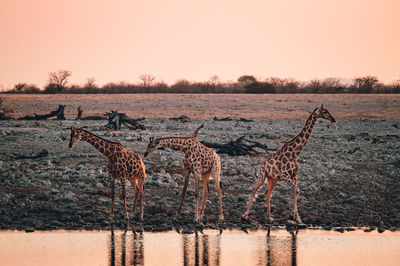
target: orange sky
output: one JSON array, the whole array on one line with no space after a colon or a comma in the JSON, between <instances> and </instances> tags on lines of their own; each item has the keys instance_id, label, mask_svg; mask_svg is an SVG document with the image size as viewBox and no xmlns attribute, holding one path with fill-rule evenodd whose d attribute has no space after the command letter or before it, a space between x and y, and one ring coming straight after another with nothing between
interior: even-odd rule
<instances>
[{"instance_id":1,"label":"orange sky","mask_svg":"<svg viewBox=\"0 0 400 266\"><path fill-rule=\"evenodd\" d=\"M310 0L250 0L246 1L232 0L119 0L115 1L103 0L0 0L0 89L13 87L16 82L34 83L42 87L46 83L48 72L63 69L72 71L71 83L83 84L88 77L93 77L99 85L119 81L138 82L140 74L152 74L160 81L172 83L181 78L197 81L204 81L217 74L222 81L235 80L242 74L251 74L261 78L273 77L294 78L304 81L316 78L339 77L353 78L362 75L375 75L386 84L400 78L400 0L336 0L332 1Z\"/></svg>"}]
</instances>

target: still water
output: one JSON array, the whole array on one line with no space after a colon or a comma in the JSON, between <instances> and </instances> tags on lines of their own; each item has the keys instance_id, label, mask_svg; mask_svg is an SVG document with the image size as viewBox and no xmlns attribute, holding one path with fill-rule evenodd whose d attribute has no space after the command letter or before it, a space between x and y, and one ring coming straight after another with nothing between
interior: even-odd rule
<instances>
[{"instance_id":1,"label":"still water","mask_svg":"<svg viewBox=\"0 0 400 266\"><path fill-rule=\"evenodd\" d=\"M217 231L204 231L204 233L185 235L174 232L160 233L137 233L117 231L57 231L28 233L15 231L0 231L0 265L7 265L400 265L400 232L385 232L381 234L374 232L366 233L362 231L347 232L343 234L337 232L317 230L304 230L297 233L291 233L281 230L251 232L247 234L240 231L225 231L221 234Z\"/></svg>"}]
</instances>

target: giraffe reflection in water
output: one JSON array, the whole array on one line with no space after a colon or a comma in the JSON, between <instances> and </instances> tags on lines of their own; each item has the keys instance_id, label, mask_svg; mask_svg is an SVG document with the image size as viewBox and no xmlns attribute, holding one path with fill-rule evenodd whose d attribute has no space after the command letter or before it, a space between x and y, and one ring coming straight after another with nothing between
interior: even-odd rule
<instances>
[{"instance_id":1,"label":"giraffe reflection in water","mask_svg":"<svg viewBox=\"0 0 400 266\"><path fill-rule=\"evenodd\" d=\"M224 238L224 235L205 235L197 233L193 235L182 235L183 249L183 259L184 265L234 265L240 261L234 261L237 255L229 249L233 246L241 245L233 239L227 234ZM271 236L271 231L269 228L265 235L255 236L257 247L255 250L248 250L248 253L244 252L238 256L244 255L239 259L243 260L244 258L249 265L297 265L297 235L298 231L290 231L290 236Z\"/></svg>"},{"instance_id":2,"label":"giraffe reflection in water","mask_svg":"<svg viewBox=\"0 0 400 266\"><path fill-rule=\"evenodd\" d=\"M270 266L277 265L297 265L297 235L298 231L290 231L290 236L271 236L269 228L265 237L266 239L260 243L264 243L257 252L259 256L257 260L257 265L266 265Z\"/></svg>"},{"instance_id":3,"label":"giraffe reflection in water","mask_svg":"<svg viewBox=\"0 0 400 266\"><path fill-rule=\"evenodd\" d=\"M113 230L111 230L109 246L110 253L109 256L109 263L111 266L120 265L144 265L144 256L143 233L135 233L132 235L127 235L126 231L119 235L115 235Z\"/></svg>"},{"instance_id":4,"label":"giraffe reflection in water","mask_svg":"<svg viewBox=\"0 0 400 266\"><path fill-rule=\"evenodd\" d=\"M210 235L198 234L197 231L195 235L190 235L182 234L183 248L183 259L184 265L220 265L221 249L221 235Z\"/></svg>"},{"instance_id":5,"label":"giraffe reflection in water","mask_svg":"<svg viewBox=\"0 0 400 266\"><path fill-rule=\"evenodd\" d=\"M199 233L191 234L183 234L177 238L174 237L173 244L161 241L153 242L147 239L146 243L154 248L154 244L159 245L158 250L161 254L163 247L169 246L170 250L180 257L178 264L187 265L238 265L236 263L252 265L297 265L297 231L288 232L291 235L271 234L271 229L261 234L259 233L244 235L238 239L236 234L203 234ZM115 234L111 230L109 245L109 265L144 265L144 233L135 233L131 234L126 232L119 234ZM168 259L164 260L160 257L159 265L174 265L178 261L173 262ZM153 258L152 262L155 263L154 259L158 254L151 254ZM181 245L177 240L181 239ZM163 243L161 247L159 243Z\"/></svg>"}]
</instances>

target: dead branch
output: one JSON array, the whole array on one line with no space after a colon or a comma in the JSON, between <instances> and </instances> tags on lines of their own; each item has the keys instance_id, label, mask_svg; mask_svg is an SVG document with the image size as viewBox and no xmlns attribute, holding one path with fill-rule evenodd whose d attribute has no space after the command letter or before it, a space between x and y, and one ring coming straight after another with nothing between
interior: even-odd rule
<instances>
[{"instance_id":1,"label":"dead branch","mask_svg":"<svg viewBox=\"0 0 400 266\"><path fill-rule=\"evenodd\" d=\"M111 112L106 112L105 115L108 119L109 121L107 125L104 126L107 128L114 128L112 129L117 130L121 129L121 125L126 125L129 129L134 130L146 130L146 129L139 121L145 120L144 116L143 118L134 119L130 118L124 113L118 113L118 111L115 111L111 110Z\"/></svg>"},{"instance_id":2,"label":"dead branch","mask_svg":"<svg viewBox=\"0 0 400 266\"><path fill-rule=\"evenodd\" d=\"M49 156L48 155L48 151L45 149L44 148L41 152L36 155L19 155L15 156L15 159L37 159L45 157Z\"/></svg>"},{"instance_id":3,"label":"dead branch","mask_svg":"<svg viewBox=\"0 0 400 266\"><path fill-rule=\"evenodd\" d=\"M80 105L77 109L78 113L76 119L77 120L78 120L82 119L82 115L83 111Z\"/></svg>"},{"instance_id":4,"label":"dead branch","mask_svg":"<svg viewBox=\"0 0 400 266\"><path fill-rule=\"evenodd\" d=\"M59 120L65 120L64 110L66 105L59 105L58 109L49 113L49 114L40 115L34 114L34 116L29 116L29 115L22 117L18 118L18 120L46 120L47 118L56 117L58 121Z\"/></svg>"},{"instance_id":5,"label":"dead branch","mask_svg":"<svg viewBox=\"0 0 400 266\"><path fill-rule=\"evenodd\" d=\"M268 153L268 151L275 150L269 148L265 145L258 142L245 139L245 136L242 136L235 140L236 141L231 140L227 143L220 144L218 143L213 143L202 141L201 143L208 147L216 149L217 153L227 154L231 156L257 155L259 154ZM254 149L257 148L264 150L264 152L258 151Z\"/></svg>"}]
</instances>

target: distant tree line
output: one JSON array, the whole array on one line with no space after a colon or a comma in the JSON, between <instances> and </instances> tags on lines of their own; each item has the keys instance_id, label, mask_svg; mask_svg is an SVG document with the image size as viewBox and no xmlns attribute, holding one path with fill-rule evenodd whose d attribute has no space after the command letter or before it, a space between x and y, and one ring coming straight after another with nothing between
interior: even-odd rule
<instances>
[{"instance_id":1,"label":"distant tree line","mask_svg":"<svg viewBox=\"0 0 400 266\"><path fill-rule=\"evenodd\" d=\"M264 80L257 80L253 75L244 75L240 77L234 82L221 82L217 76L211 77L209 81L203 82L192 82L184 79L176 81L173 85L169 85L163 82L156 82L156 78L151 75L142 75L138 78L142 81L136 84L124 82L108 83L103 86L97 86L94 78L88 78L85 84L81 85L72 84L68 85L68 79L72 73L66 70L60 70L57 72L50 72L48 80L43 90L33 84L19 83L4 93L53 94L57 93L74 94L105 94L128 93L250 93L254 94L269 93L315 93L319 94L336 93L400 93L400 79L395 81L390 84L383 84L374 76L367 76L354 78L351 83L345 84L336 78L330 78L322 80L313 80L309 82L300 82L294 79L269 78Z\"/></svg>"}]
</instances>

